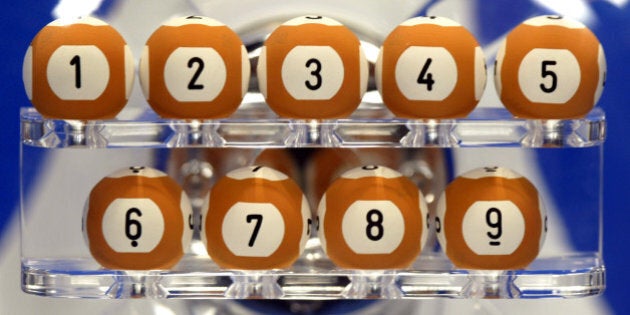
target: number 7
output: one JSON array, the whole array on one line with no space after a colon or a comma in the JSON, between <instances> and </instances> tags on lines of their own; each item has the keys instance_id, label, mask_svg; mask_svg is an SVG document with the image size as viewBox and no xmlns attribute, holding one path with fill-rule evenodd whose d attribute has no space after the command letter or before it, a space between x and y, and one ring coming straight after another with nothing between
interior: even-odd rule
<instances>
[{"instance_id":1,"label":"number 7","mask_svg":"<svg viewBox=\"0 0 630 315\"><path fill-rule=\"evenodd\" d=\"M246 216L246 223L250 223L254 220L256 220L255 226L249 241L248 244L249 247L253 247L258 234L262 223L263 217L261 214L250 214Z\"/></svg>"}]
</instances>

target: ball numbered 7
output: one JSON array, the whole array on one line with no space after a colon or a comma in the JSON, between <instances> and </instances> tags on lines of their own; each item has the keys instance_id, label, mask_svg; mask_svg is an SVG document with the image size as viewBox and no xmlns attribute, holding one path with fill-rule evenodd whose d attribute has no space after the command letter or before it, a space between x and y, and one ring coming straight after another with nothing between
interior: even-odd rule
<instances>
[{"instance_id":1,"label":"ball numbered 7","mask_svg":"<svg viewBox=\"0 0 630 315\"><path fill-rule=\"evenodd\" d=\"M97 183L90 193L83 218L83 231L92 256L103 266L110 269L146 270L153 269L169 269L177 263L188 248L194 228L189 224L192 216L192 207L186 194L178 185L163 172L147 167L131 167L113 173Z\"/></svg>"},{"instance_id":2,"label":"ball numbered 7","mask_svg":"<svg viewBox=\"0 0 630 315\"><path fill-rule=\"evenodd\" d=\"M412 18L402 23L389 34L382 46L377 59L375 70L376 83L385 104L395 115L410 118L447 118L464 117L473 110L480 99L486 84L486 70L484 54L474 36L461 25L447 18L431 16Z\"/></svg>"},{"instance_id":3,"label":"ball numbered 7","mask_svg":"<svg viewBox=\"0 0 630 315\"><path fill-rule=\"evenodd\" d=\"M395 269L409 267L419 254L427 236L428 224L428 210L422 194L412 182L394 170L381 166L369 165L349 170L331 184L321 199L318 209L319 236L324 250L336 265L343 268L364 269Z\"/></svg>"},{"instance_id":4,"label":"ball numbered 7","mask_svg":"<svg viewBox=\"0 0 630 315\"><path fill-rule=\"evenodd\" d=\"M495 86L502 101L508 110L517 117L532 118L562 119L583 117L590 111L600 98L605 83L606 71L606 62L603 49L595 35L580 22L557 16L540 16L526 20L511 31L507 36L497 54L495 68Z\"/></svg>"},{"instance_id":5,"label":"ball numbered 7","mask_svg":"<svg viewBox=\"0 0 630 315\"><path fill-rule=\"evenodd\" d=\"M250 166L230 171L214 185L209 194L209 199L203 209L203 218L202 239L211 258L222 268L252 270L283 268L290 267L303 251L311 231L311 215L308 203L298 185L285 174L265 166Z\"/></svg>"},{"instance_id":6,"label":"ball numbered 7","mask_svg":"<svg viewBox=\"0 0 630 315\"><path fill-rule=\"evenodd\" d=\"M134 76L134 61L131 51L120 34L108 24L96 18L87 17L69 21L59 19L48 24L35 36L25 54L23 66L23 81L27 95L37 110L45 117L64 119L99 119L114 118L124 107L131 92Z\"/></svg>"},{"instance_id":7,"label":"ball numbered 7","mask_svg":"<svg viewBox=\"0 0 630 315\"><path fill-rule=\"evenodd\" d=\"M434 225L438 239L443 249L454 265L461 268L495 270L518 269L524 268L536 258L543 244L547 227L547 217L542 201L537 190L529 180L508 169L500 167L487 167L473 170L458 177L448 185L438 202L438 206Z\"/></svg>"},{"instance_id":8,"label":"ball numbered 7","mask_svg":"<svg viewBox=\"0 0 630 315\"><path fill-rule=\"evenodd\" d=\"M280 116L292 118L306 118L321 119L348 116L357 108L367 88L368 64L358 39L352 32L340 23L330 18L319 16L303 16L291 20L281 25L271 33L261 51L257 69L259 86L269 105Z\"/></svg>"}]
</instances>

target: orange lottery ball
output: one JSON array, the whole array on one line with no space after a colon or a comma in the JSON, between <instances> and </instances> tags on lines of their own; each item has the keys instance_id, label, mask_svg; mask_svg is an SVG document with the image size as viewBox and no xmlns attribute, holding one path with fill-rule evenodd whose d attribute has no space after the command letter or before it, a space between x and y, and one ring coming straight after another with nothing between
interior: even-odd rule
<instances>
[{"instance_id":1,"label":"orange lottery ball","mask_svg":"<svg viewBox=\"0 0 630 315\"><path fill-rule=\"evenodd\" d=\"M342 268L355 269L396 269L409 267L417 258L426 240L428 229L428 209L422 194L412 182L396 171L382 166L368 165L349 170L331 184L321 200L318 209L319 237L323 248L333 263Z\"/></svg>"},{"instance_id":2,"label":"orange lottery ball","mask_svg":"<svg viewBox=\"0 0 630 315\"><path fill-rule=\"evenodd\" d=\"M146 99L155 112L166 118L197 118L202 119L223 118L232 114L238 107L248 87L250 75L250 65L246 50L237 34L225 25L213 19L200 16L189 16L170 19L157 29L148 39L141 57L139 69L141 86Z\"/></svg>"},{"instance_id":3,"label":"orange lottery ball","mask_svg":"<svg viewBox=\"0 0 630 315\"><path fill-rule=\"evenodd\" d=\"M90 17L71 20L55 20L44 27L33 39L25 55L23 65L23 80L27 96L35 107L44 117L62 119L112 119L124 108L130 94L134 78L134 60L130 49L120 34L112 27L103 21Z\"/></svg>"},{"instance_id":4,"label":"orange lottery ball","mask_svg":"<svg viewBox=\"0 0 630 315\"><path fill-rule=\"evenodd\" d=\"M605 83L606 71L606 62L603 48L594 34L580 22L557 16L540 16L526 20L511 31L507 36L497 54L495 68L495 86L503 104L515 117L527 118L563 119L584 117L591 110L600 98Z\"/></svg>"},{"instance_id":5,"label":"orange lottery ball","mask_svg":"<svg viewBox=\"0 0 630 315\"><path fill-rule=\"evenodd\" d=\"M308 203L298 185L285 174L265 166L248 166L231 171L216 182L209 194L209 199L203 210L202 240L205 244L209 255L218 266L228 269L259 270L290 267L303 251L311 231L311 215Z\"/></svg>"},{"instance_id":6,"label":"orange lottery ball","mask_svg":"<svg viewBox=\"0 0 630 315\"><path fill-rule=\"evenodd\" d=\"M486 84L486 75L485 58L482 50L473 35L461 25L447 18L431 16L412 18L402 23L390 33L382 45L377 61L375 71L376 83L385 104L396 116L410 118L448 118L465 117L474 109L481 97Z\"/></svg>"},{"instance_id":7,"label":"orange lottery ball","mask_svg":"<svg viewBox=\"0 0 630 315\"><path fill-rule=\"evenodd\" d=\"M320 16L303 16L288 21L272 32L263 46L258 62L257 72L260 91L265 97L268 104L279 116L291 118L318 119L336 118L350 115L358 106L367 88L368 64L358 39L350 30L335 20Z\"/></svg>"},{"instance_id":8,"label":"orange lottery ball","mask_svg":"<svg viewBox=\"0 0 630 315\"><path fill-rule=\"evenodd\" d=\"M487 167L473 170L458 177L448 185L438 202L438 206L434 225L439 242L446 254L456 267L469 269L502 270L525 268L536 258L542 246L545 237L547 225L546 213L538 192L529 180L508 169L499 167Z\"/></svg>"},{"instance_id":9,"label":"orange lottery ball","mask_svg":"<svg viewBox=\"0 0 630 315\"><path fill-rule=\"evenodd\" d=\"M105 268L136 270L168 269L177 264L187 249L192 237L192 227L188 225L192 214L192 208L186 193L170 178L163 172L147 167L130 167L113 173L97 183L89 195L83 219L83 232L93 258Z\"/></svg>"}]
</instances>

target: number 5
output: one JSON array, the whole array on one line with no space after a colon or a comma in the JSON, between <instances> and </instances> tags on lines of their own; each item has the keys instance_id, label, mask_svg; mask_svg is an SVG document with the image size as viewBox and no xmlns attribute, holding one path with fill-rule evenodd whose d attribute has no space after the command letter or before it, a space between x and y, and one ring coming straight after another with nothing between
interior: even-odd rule
<instances>
[{"instance_id":1,"label":"number 5","mask_svg":"<svg viewBox=\"0 0 630 315\"><path fill-rule=\"evenodd\" d=\"M554 66L558 63L555 61L547 60L543 60L541 66L541 75L543 79L549 76L551 77L551 86L549 87L545 86L543 82L540 85L541 90L546 93L551 93L555 91L557 87L557 77L556 73L548 69L549 66Z\"/></svg>"}]
</instances>

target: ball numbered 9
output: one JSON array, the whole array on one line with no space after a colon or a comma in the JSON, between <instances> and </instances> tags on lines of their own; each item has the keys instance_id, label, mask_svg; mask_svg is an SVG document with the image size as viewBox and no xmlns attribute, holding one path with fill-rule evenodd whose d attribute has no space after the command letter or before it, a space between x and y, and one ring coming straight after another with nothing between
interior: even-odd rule
<instances>
[{"instance_id":1,"label":"ball numbered 9","mask_svg":"<svg viewBox=\"0 0 630 315\"><path fill-rule=\"evenodd\" d=\"M581 23L557 16L540 16L526 20L511 31L507 36L497 54L495 69L495 86L502 102L513 115L524 118L562 119L583 117L591 110L600 98L605 83L606 71L606 62L603 49L595 35Z\"/></svg>"},{"instance_id":2,"label":"ball numbered 9","mask_svg":"<svg viewBox=\"0 0 630 315\"><path fill-rule=\"evenodd\" d=\"M495 270L519 269L524 268L536 258L542 246L546 234L547 224L546 212L538 192L529 180L508 169L499 167L487 167L473 170L458 177L449 184L439 200L434 226L440 244L454 265L461 268Z\"/></svg>"},{"instance_id":3,"label":"ball numbered 9","mask_svg":"<svg viewBox=\"0 0 630 315\"><path fill-rule=\"evenodd\" d=\"M170 118L199 118L206 119L227 117L237 109L248 87L250 75L250 66L246 50L237 34L225 25L213 19L201 16L176 17L167 21L152 34L147 41L140 62L139 73L143 92L149 104L160 116Z\"/></svg>"},{"instance_id":4,"label":"ball numbered 9","mask_svg":"<svg viewBox=\"0 0 630 315\"><path fill-rule=\"evenodd\" d=\"M322 119L348 116L357 108L367 88L368 64L358 39L350 30L335 20L320 16L303 16L288 21L272 32L266 41L259 58L257 70L259 86L269 105L281 117Z\"/></svg>"},{"instance_id":5,"label":"ball numbered 9","mask_svg":"<svg viewBox=\"0 0 630 315\"><path fill-rule=\"evenodd\" d=\"M387 107L397 116L411 118L446 118L465 117L473 110L480 99L486 84L486 73L485 58L482 50L473 35L461 25L447 18L431 16L408 19L392 31L383 43L377 61L375 71L376 83Z\"/></svg>"},{"instance_id":6,"label":"ball numbered 9","mask_svg":"<svg viewBox=\"0 0 630 315\"><path fill-rule=\"evenodd\" d=\"M58 19L45 26L33 39L25 55L23 65L23 80L27 96L38 111L45 117L64 119L99 119L114 118L126 104L131 91L134 78L134 62L131 51L120 34L108 24L96 18L87 17L69 21Z\"/></svg>"},{"instance_id":7,"label":"ball numbered 9","mask_svg":"<svg viewBox=\"0 0 630 315\"><path fill-rule=\"evenodd\" d=\"M179 261L188 247L192 237L193 227L188 224L192 214L191 204L185 192L163 172L146 167L131 167L111 174L97 183L89 195L83 219L83 231L91 253L95 260L106 268L113 269L145 270L156 269L169 269Z\"/></svg>"},{"instance_id":8,"label":"ball numbered 9","mask_svg":"<svg viewBox=\"0 0 630 315\"><path fill-rule=\"evenodd\" d=\"M368 165L349 170L331 184L322 198L318 208L319 237L323 248L332 261L339 267L359 269L395 269L408 267L417 258L426 239L428 230L428 209L422 194L412 182L394 170L381 166Z\"/></svg>"},{"instance_id":9,"label":"ball numbered 9","mask_svg":"<svg viewBox=\"0 0 630 315\"><path fill-rule=\"evenodd\" d=\"M303 251L311 231L311 214L307 200L296 183L284 174L271 168L263 166L250 166L231 171L219 180L210 191L208 202L203 211L203 218L202 238L211 257L221 268L253 270L285 268L290 267Z\"/></svg>"}]
</instances>

